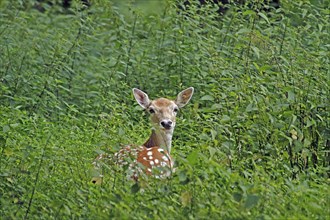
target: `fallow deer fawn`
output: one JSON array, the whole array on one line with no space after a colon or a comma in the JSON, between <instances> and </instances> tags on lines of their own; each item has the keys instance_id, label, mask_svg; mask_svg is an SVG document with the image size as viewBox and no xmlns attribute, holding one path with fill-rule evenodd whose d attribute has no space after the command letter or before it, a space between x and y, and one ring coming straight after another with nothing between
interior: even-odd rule
<instances>
[{"instance_id":1,"label":"fallow deer fawn","mask_svg":"<svg viewBox=\"0 0 330 220\"><path fill-rule=\"evenodd\" d=\"M128 177L137 181L139 176L144 174L148 175L152 175L157 178L163 178L167 177L172 173L173 165L173 160L170 155L173 132L176 124L176 117L178 110L186 105L192 97L194 90L193 86L180 92L175 100L172 100L164 98L159 98L154 100L150 100L147 94L140 90L135 88L133 90L134 97L140 106L149 112L152 126L152 130L151 135L147 141L141 146L137 146L130 145L126 146L112 156L105 154L100 154L93 163L96 169L100 169L100 161L105 158L108 159L115 164L121 166L128 166ZM102 181L102 175L99 177L94 177L92 181L94 183Z\"/></svg>"}]
</instances>

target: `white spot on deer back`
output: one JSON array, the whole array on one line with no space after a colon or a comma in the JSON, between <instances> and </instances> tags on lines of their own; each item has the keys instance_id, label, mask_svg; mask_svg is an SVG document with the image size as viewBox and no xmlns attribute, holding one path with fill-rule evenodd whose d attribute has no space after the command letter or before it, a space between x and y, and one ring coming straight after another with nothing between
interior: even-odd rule
<instances>
[{"instance_id":1,"label":"white spot on deer back","mask_svg":"<svg viewBox=\"0 0 330 220\"><path fill-rule=\"evenodd\" d=\"M163 167L167 166L167 163L163 161L159 164Z\"/></svg>"}]
</instances>

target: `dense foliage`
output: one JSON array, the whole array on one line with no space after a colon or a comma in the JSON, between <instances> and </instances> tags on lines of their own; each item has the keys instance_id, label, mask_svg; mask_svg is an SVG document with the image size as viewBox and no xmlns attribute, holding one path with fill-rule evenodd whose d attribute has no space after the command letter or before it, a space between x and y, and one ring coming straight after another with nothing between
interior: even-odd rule
<instances>
[{"instance_id":1,"label":"dense foliage","mask_svg":"<svg viewBox=\"0 0 330 220\"><path fill-rule=\"evenodd\" d=\"M35 1L7 1L0 1L0 145L0 216L4 219L48 219L52 218L67 219L175 219L329 219L330 132L329 13L329 1L317 0L281 1L280 8L263 10L262 2L229 5L225 15L216 14L217 7L192 5L185 11L179 11L177 1L138 1L125 4L120 0L118 4L104 0L92 1L91 7L85 9L79 1L73 1L70 9L64 9L58 4L44 4L44 12L35 9ZM170 179L161 181L152 179L137 184L127 180L119 173L115 173L110 165L105 170L105 182L100 186L91 184L93 158L101 151L113 152L125 143L143 143L149 134L148 119L132 97L131 88L136 87L148 92L152 98L163 96L172 97L188 86L196 87L192 102L182 110L177 123L172 152L178 170Z\"/></svg>"}]
</instances>

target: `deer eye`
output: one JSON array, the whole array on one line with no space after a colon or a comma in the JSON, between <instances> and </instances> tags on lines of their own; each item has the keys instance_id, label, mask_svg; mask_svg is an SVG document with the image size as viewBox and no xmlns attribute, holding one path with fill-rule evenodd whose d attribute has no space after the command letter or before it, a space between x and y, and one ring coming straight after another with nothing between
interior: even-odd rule
<instances>
[{"instance_id":1,"label":"deer eye","mask_svg":"<svg viewBox=\"0 0 330 220\"><path fill-rule=\"evenodd\" d=\"M155 111L153 108L149 108L149 112L152 114L156 112Z\"/></svg>"},{"instance_id":2,"label":"deer eye","mask_svg":"<svg viewBox=\"0 0 330 220\"><path fill-rule=\"evenodd\" d=\"M178 108L174 108L173 112L174 111L176 113L180 110Z\"/></svg>"}]
</instances>

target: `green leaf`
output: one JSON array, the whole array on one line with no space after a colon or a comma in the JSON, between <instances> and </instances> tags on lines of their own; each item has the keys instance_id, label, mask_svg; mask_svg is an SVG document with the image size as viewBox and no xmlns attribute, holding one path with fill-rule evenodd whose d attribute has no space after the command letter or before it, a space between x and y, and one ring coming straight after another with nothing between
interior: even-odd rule
<instances>
[{"instance_id":1,"label":"green leaf","mask_svg":"<svg viewBox=\"0 0 330 220\"><path fill-rule=\"evenodd\" d=\"M246 199L246 201L244 207L248 209L252 208L258 204L260 198L258 197L260 196L249 194Z\"/></svg>"},{"instance_id":2,"label":"green leaf","mask_svg":"<svg viewBox=\"0 0 330 220\"><path fill-rule=\"evenodd\" d=\"M3 132L5 133L9 131L10 130L10 126L6 125L4 126L3 127Z\"/></svg>"},{"instance_id":3,"label":"green leaf","mask_svg":"<svg viewBox=\"0 0 330 220\"><path fill-rule=\"evenodd\" d=\"M256 14L255 11L251 10L247 10L243 12L243 15L255 15Z\"/></svg>"},{"instance_id":4,"label":"green leaf","mask_svg":"<svg viewBox=\"0 0 330 220\"><path fill-rule=\"evenodd\" d=\"M136 193L140 190L140 185L138 183L134 183L136 184L132 185L131 189L131 193L135 194Z\"/></svg>"},{"instance_id":5,"label":"green leaf","mask_svg":"<svg viewBox=\"0 0 330 220\"><path fill-rule=\"evenodd\" d=\"M238 33L237 34L249 33L252 31L250 29L246 28L242 28L236 32Z\"/></svg>"},{"instance_id":6,"label":"green leaf","mask_svg":"<svg viewBox=\"0 0 330 220\"><path fill-rule=\"evenodd\" d=\"M211 109L216 110L222 109L224 107L220 104L213 104L211 107Z\"/></svg>"},{"instance_id":7,"label":"green leaf","mask_svg":"<svg viewBox=\"0 0 330 220\"><path fill-rule=\"evenodd\" d=\"M199 152L196 150L192 151L187 157L187 159L190 165L195 165L198 161Z\"/></svg>"},{"instance_id":8,"label":"green leaf","mask_svg":"<svg viewBox=\"0 0 330 220\"><path fill-rule=\"evenodd\" d=\"M312 126L316 124L315 121L316 120L311 119L307 119L307 123L305 127L307 128Z\"/></svg>"},{"instance_id":9,"label":"green leaf","mask_svg":"<svg viewBox=\"0 0 330 220\"><path fill-rule=\"evenodd\" d=\"M258 15L264 19L264 21L265 19L267 23L270 24L270 23L267 16L263 13L259 12Z\"/></svg>"},{"instance_id":10,"label":"green leaf","mask_svg":"<svg viewBox=\"0 0 330 220\"><path fill-rule=\"evenodd\" d=\"M184 171L180 171L178 174L178 177L180 182L183 182L187 180L187 176L186 171L182 170Z\"/></svg>"},{"instance_id":11,"label":"green leaf","mask_svg":"<svg viewBox=\"0 0 330 220\"><path fill-rule=\"evenodd\" d=\"M214 101L214 97L210 95L206 95L200 98L202 99L199 100L206 101Z\"/></svg>"},{"instance_id":12,"label":"green leaf","mask_svg":"<svg viewBox=\"0 0 330 220\"><path fill-rule=\"evenodd\" d=\"M260 52L259 48L252 46L251 47L258 59L260 58Z\"/></svg>"},{"instance_id":13,"label":"green leaf","mask_svg":"<svg viewBox=\"0 0 330 220\"><path fill-rule=\"evenodd\" d=\"M232 119L227 115L223 115L220 121L222 122L220 123L225 123L230 121Z\"/></svg>"},{"instance_id":14,"label":"green leaf","mask_svg":"<svg viewBox=\"0 0 330 220\"><path fill-rule=\"evenodd\" d=\"M290 101L294 101L295 99L295 94L293 90L289 90L291 91L288 91L287 95L288 93L288 100Z\"/></svg>"},{"instance_id":15,"label":"green leaf","mask_svg":"<svg viewBox=\"0 0 330 220\"><path fill-rule=\"evenodd\" d=\"M236 202L240 202L242 200L243 196L241 193L235 192L234 194L233 192L233 197Z\"/></svg>"},{"instance_id":16,"label":"green leaf","mask_svg":"<svg viewBox=\"0 0 330 220\"><path fill-rule=\"evenodd\" d=\"M209 147L208 149L210 154L210 160L212 158L217 151L217 149L213 147Z\"/></svg>"},{"instance_id":17,"label":"green leaf","mask_svg":"<svg viewBox=\"0 0 330 220\"><path fill-rule=\"evenodd\" d=\"M19 126L21 124L17 123L13 123L15 124L10 124L11 129L12 128L15 128Z\"/></svg>"}]
</instances>

